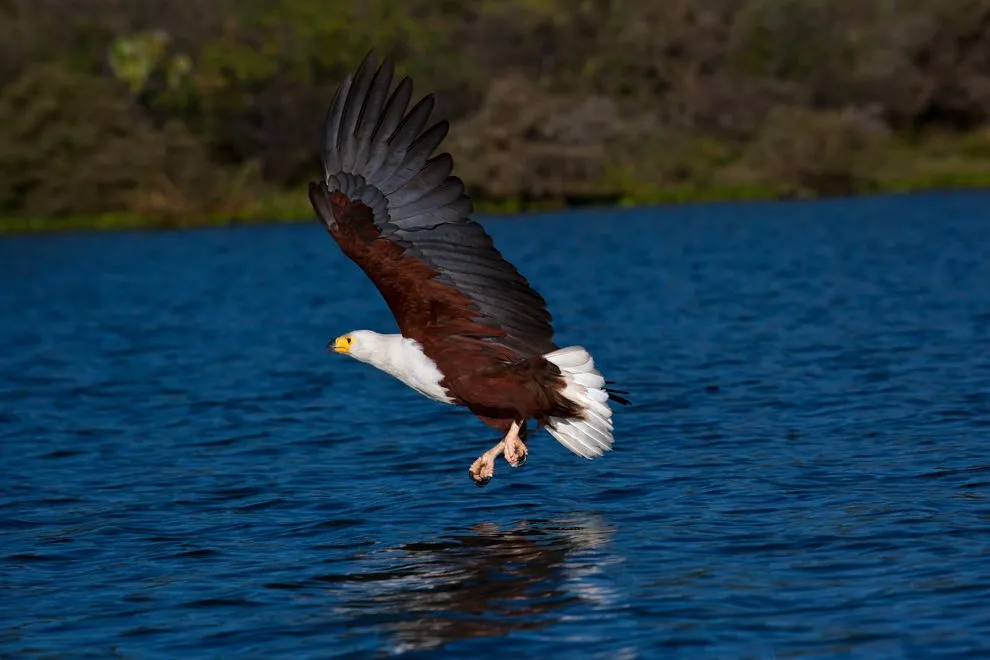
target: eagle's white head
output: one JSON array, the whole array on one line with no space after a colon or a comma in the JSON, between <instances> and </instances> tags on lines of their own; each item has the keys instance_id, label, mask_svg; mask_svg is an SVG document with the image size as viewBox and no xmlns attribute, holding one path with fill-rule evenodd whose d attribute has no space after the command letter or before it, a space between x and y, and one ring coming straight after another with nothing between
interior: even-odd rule
<instances>
[{"instance_id":1,"label":"eagle's white head","mask_svg":"<svg viewBox=\"0 0 990 660\"><path fill-rule=\"evenodd\" d=\"M432 399L446 403L453 402L445 388L439 384L444 379L437 366L423 351L419 343L400 334L383 334L368 330L356 330L337 337L329 348L335 352L348 355L390 374L411 387Z\"/></svg>"},{"instance_id":2,"label":"eagle's white head","mask_svg":"<svg viewBox=\"0 0 990 660\"><path fill-rule=\"evenodd\" d=\"M390 335L385 335L369 330L354 330L336 338L330 348L335 352L345 354L362 362L381 368L389 353L389 347L396 340Z\"/></svg>"}]
</instances>

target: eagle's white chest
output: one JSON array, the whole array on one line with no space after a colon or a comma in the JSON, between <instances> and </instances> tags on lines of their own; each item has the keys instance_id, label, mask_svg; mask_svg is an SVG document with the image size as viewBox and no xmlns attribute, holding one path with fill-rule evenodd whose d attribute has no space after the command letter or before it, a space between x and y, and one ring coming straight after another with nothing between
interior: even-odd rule
<instances>
[{"instance_id":1,"label":"eagle's white chest","mask_svg":"<svg viewBox=\"0 0 990 660\"><path fill-rule=\"evenodd\" d=\"M440 384L443 377L435 362L424 353L418 342L399 335L393 335L380 359L374 360L373 365L393 376L408 386L429 398L442 403L452 404L453 400Z\"/></svg>"}]
</instances>

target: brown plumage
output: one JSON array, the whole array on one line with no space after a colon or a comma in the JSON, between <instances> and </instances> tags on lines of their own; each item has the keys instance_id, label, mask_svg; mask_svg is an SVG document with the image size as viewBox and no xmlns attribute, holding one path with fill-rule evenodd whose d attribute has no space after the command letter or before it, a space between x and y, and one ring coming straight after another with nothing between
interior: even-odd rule
<instances>
[{"instance_id":1,"label":"brown plumage","mask_svg":"<svg viewBox=\"0 0 990 660\"><path fill-rule=\"evenodd\" d=\"M469 217L473 207L461 181L451 174L454 164L449 154L432 155L449 130L445 120L427 126L434 102L429 95L407 110L413 85L406 77L390 92L394 65L387 59L377 68L373 51L337 90L327 114L323 155L325 181L310 184L309 197L317 215L343 252L362 269L378 289L395 318L401 335L383 336L363 330L337 338L334 348L377 366L434 399L466 407L483 421L506 434L506 438L472 465L471 475L480 486L490 480L495 457L502 452L513 466L526 460L525 423L532 418L576 454L591 458L611 448L611 413L606 400L627 403L606 387L589 354L580 347L557 348L545 300L499 252L483 228Z\"/></svg>"}]
</instances>

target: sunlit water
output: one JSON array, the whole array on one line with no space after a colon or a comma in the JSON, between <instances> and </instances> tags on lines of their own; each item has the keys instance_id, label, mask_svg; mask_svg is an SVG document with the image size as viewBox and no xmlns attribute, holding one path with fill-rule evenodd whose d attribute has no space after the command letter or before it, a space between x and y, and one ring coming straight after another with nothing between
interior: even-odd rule
<instances>
[{"instance_id":1,"label":"sunlit water","mask_svg":"<svg viewBox=\"0 0 990 660\"><path fill-rule=\"evenodd\" d=\"M324 351L328 339L356 327L392 331L394 322L374 289L317 224L229 230L4 238L0 248L0 655L11 657L364 657L403 653L465 657L826 657L975 656L990 643L990 194L959 194L812 203L697 206L559 214L486 223L500 247L543 292L555 316L559 342L587 345L606 375L631 392L634 405L618 410L616 451L591 463L573 456L544 433L533 438L529 463L517 471L500 462L493 483L478 490L466 468L496 437L468 412L433 403L367 366Z\"/></svg>"}]
</instances>

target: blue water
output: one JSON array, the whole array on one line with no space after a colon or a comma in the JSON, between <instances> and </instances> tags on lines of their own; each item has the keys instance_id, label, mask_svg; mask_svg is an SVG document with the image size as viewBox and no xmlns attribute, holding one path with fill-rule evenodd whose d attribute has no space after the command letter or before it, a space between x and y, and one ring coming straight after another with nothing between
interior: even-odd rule
<instances>
[{"instance_id":1,"label":"blue water","mask_svg":"<svg viewBox=\"0 0 990 660\"><path fill-rule=\"evenodd\" d=\"M363 364L324 351L329 339L352 328L394 329L391 316L373 288L316 223L243 229L4 238L0 244L0 653L8 657L375 657L387 655L637 658L668 657L972 657L990 644L990 194L931 195L808 203L697 206L552 214L486 223L499 246L544 293L555 316L560 343L587 345L608 377L630 392L635 405L618 409L616 450L593 463L574 457L544 433L532 439L528 465L515 471L501 461L488 488L474 487L466 468L496 437L467 411L437 405Z\"/></svg>"}]
</instances>

